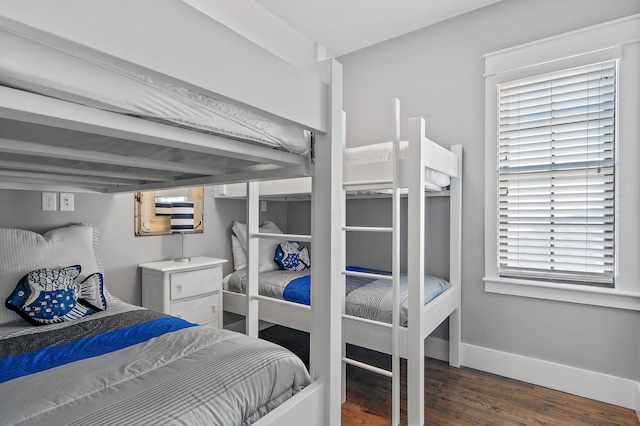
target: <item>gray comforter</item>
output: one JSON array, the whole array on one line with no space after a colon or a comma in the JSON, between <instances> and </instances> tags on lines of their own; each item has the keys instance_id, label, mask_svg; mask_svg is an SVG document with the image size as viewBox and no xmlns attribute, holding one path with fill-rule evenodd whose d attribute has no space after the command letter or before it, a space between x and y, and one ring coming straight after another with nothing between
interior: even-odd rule
<instances>
[{"instance_id":1,"label":"gray comforter","mask_svg":"<svg viewBox=\"0 0 640 426\"><path fill-rule=\"evenodd\" d=\"M345 314L382 322L391 323L392 319L393 298L391 281L383 279L377 279L347 276L346 281L345 304ZM278 299L310 305L310 270L299 271L274 270L276 271L261 272L259 276L259 294ZM424 301L425 305L451 287L449 282L442 278L425 274L423 283L424 289ZM225 290L246 294L246 269L240 269L225 277L224 286ZM399 290L400 326L406 326L408 322L408 279L406 274L401 274ZM356 271L383 274L390 274L389 272L351 266L347 268Z\"/></svg>"},{"instance_id":2,"label":"gray comforter","mask_svg":"<svg viewBox=\"0 0 640 426\"><path fill-rule=\"evenodd\" d=\"M175 318L152 314L145 310L120 302L105 311L77 321L40 327L17 323L0 325L0 424L61 424L148 425L173 424L242 425L252 423L310 383L310 379L303 362L292 353L277 345L229 331L183 324ZM140 326L147 335L152 328L155 336L140 338L136 334ZM170 323L166 332L156 332L157 324ZM56 348L69 346L62 354ZM90 356L82 358L83 351L89 352Z\"/></svg>"}]
</instances>

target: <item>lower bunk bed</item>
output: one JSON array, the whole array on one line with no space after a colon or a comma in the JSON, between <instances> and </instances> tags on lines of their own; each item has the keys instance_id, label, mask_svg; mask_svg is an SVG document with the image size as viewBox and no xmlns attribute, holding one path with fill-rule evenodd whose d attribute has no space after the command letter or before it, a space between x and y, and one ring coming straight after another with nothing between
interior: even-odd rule
<instances>
[{"instance_id":1,"label":"lower bunk bed","mask_svg":"<svg viewBox=\"0 0 640 426\"><path fill-rule=\"evenodd\" d=\"M387 280L346 276L344 329L347 342L359 346L385 353L391 353L391 339L386 339L379 334L390 328L392 320L393 301L391 282ZM311 294L311 270L293 271L279 269L260 273L259 294L275 300L261 299L260 319L269 323L273 323L309 333ZM424 311L422 317L429 318L430 333L449 315L434 314L435 310L446 312L456 308L456 302L459 297L459 288L453 288L445 278L429 275L424 275ZM247 278L246 269L242 268L224 277L223 283L225 311L244 316L246 312L246 295ZM408 274L402 274L400 278L400 300L401 349L400 357L406 357L406 335L408 319ZM390 271L383 271L355 266L348 266L347 271L376 274L391 275Z\"/></svg>"},{"instance_id":2,"label":"lower bunk bed","mask_svg":"<svg viewBox=\"0 0 640 426\"><path fill-rule=\"evenodd\" d=\"M313 382L304 364L296 355L277 345L238 333L199 325L123 302L108 292L97 251L97 229L87 225L73 225L48 231L43 235L20 229L0 228L0 291L6 301L0 312L0 408L3 424L102 424L115 425L180 423L185 424L238 425L296 424L301 413L322 409L315 394L321 383ZM287 404L291 397L298 394L293 411Z\"/></svg>"},{"instance_id":3,"label":"lower bunk bed","mask_svg":"<svg viewBox=\"0 0 640 426\"><path fill-rule=\"evenodd\" d=\"M253 423L311 383L308 372L298 357L281 347L234 332L196 325L183 320L112 300L109 310L72 323L34 327L23 323L0 327L0 379L3 397L0 404L4 424L104 424L115 425L180 423L185 424L237 425Z\"/></svg>"}]
</instances>

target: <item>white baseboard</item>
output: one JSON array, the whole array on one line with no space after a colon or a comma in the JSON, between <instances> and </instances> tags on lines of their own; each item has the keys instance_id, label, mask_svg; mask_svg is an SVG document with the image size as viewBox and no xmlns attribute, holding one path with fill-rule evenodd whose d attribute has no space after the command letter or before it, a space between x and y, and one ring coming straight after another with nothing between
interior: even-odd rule
<instances>
[{"instance_id":1,"label":"white baseboard","mask_svg":"<svg viewBox=\"0 0 640 426\"><path fill-rule=\"evenodd\" d=\"M572 394L635 410L640 420L640 382L555 363L467 344L463 344L461 349L462 353L462 362L464 366L523 381Z\"/></svg>"},{"instance_id":2,"label":"white baseboard","mask_svg":"<svg viewBox=\"0 0 640 426\"><path fill-rule=\"evenodd\" d=\"M637 417L640 423L640 382L638 382L637 384L636 382L635 402L635 409Z\"/></svg>"},{"instance_id":3,"label":"white baseboard","mask_svg":"<svg viewBox=\"0 0 640 426\"><path fill-rule=\"evenodd\" d=\"M442 361L448 362L449 356L449 341L438 337L432 337L430 336L425 339L425 356Z\"/></svg>"}]
</instances>

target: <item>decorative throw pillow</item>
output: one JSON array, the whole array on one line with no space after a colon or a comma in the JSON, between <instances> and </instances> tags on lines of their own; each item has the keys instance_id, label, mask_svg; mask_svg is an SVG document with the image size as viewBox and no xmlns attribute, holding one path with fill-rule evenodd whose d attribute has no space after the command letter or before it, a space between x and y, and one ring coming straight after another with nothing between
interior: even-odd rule
<instances>
[{"instance_id":1,"label":"decorative throw pillow","mask_svg":"<svg viewBox=\"0 0 640 426\"><path fill-rule=\"evenodd\" d=\"M0 228L0 300L5 300L14 290L18 281L31 271L44 268L55 269L62 269L70 265L81 265L82 269L77 281L82 281L88 276L96 272L103 272L98 253L98 229L90 225L76 224L60 228L54 229L43 234L27 230L11 228ZM0 304L0 324L22 319L17 313ZM105 290L108 299L114 298Z\"/></svg>"},{"instance_id":2,"label":"decorative throw pillow","mask_svg":"<svg viewBox=\"0 0 640 426\"><path fill-rule=\"evenodd\" d=\"M77 302L77 285L75 278L79 276L81 269L80 264L62 269L40 269L29 272L19 281L13 292L6 301L5 305L16 312L26 320L37 325L69 321L92 314L95 311Z\"/></svg>"},{"instance_id":3,"label":"decorative throw pillow","mask_svg":"<svg viewBox=\"0 0 640 426\"><path fill-rule=\"evenodd\" d=\"M310 268L311 264L308 248L306 246L299 250L299 242L282 242L277 246L275 254L274 261L281 269L301 271Z\"/></svg>"},{"instance_id":4,"label":"decorative throw pillow","mask_svg":"<svg viewBox=\"0 0 640 426\"><path fill-rule=\"evenodd\" d=\"M102 273L97 272L91 275L79 284L78 298L85 304L96 310L103 311L107 309L107 299L105 293L104 278Z\"/></svg>"},{"instance_id":5,"label":"decorative throw pillow","mask_svg":"<svg viewBox=\"0 0 640 426\"><path fill-rule=\"evenodd\" d=\"M273 258L276 247L282 241L265 239L261 239L259 242L259 250L258 254L259 260L259 271L262 272L270 271L278 269L278 265L274 262ZM232 225L232 230L237 238L239 243L243 250L246 258L247 248L247 229L246 224L234 221ZM269 221L265 221L259 229L259 232L281 234L283 233L274 222Z\"/></svg>"}]
</instances>

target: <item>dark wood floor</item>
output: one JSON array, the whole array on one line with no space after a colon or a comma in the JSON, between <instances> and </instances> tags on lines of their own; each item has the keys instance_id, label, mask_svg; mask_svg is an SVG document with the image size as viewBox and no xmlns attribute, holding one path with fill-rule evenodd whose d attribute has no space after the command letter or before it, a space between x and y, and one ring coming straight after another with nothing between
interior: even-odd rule
<instances>
[{"instance_id":1,"label":"dark wood floor","mask_svg":"<svg viewBox=\"0 0 640 426\"><path fill-rule=\"evenodd\" d=\"M530 384L463 367L454 369L441 361L425 359L425 425L598 425L639 425L634 411ZM389 425L391 417L391 382L388 378L351 366L347 366L347 399L342 408L342 425ZM261 332L260 337L277 343L293 351L308 365L309 353L309 335L277 325ZM348 356L385 368L390 368L390 356L360 348L348 346ZM401 415L402 424L406 424L406 403L405 384L402 380ZM403 377L406 377L406 363L402 362Z\"/></svg>"}]
</instances>

